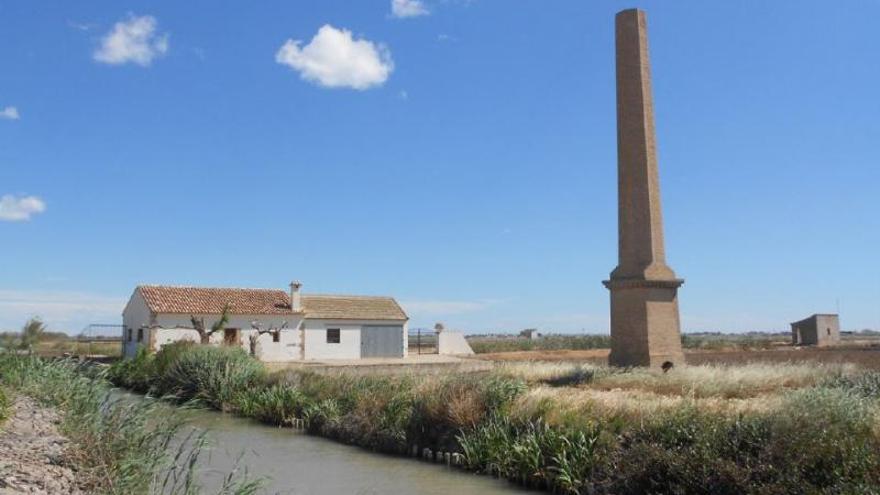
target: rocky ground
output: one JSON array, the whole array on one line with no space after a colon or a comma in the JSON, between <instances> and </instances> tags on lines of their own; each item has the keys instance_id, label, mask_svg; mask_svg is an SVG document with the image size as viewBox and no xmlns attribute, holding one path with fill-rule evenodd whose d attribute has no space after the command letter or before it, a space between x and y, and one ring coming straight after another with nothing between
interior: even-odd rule
<instances>
[{"instance_id":1,"label":"rocky ground","mask_svg":"<svg viewBox=\"0 0 880 495\"><path fill-rule=\"evenodd\" d=\"M11 407L9 418L0 426L0 495L27 493L34 494L78 494L82 493L77 486L74 471L64 463L65 451L68 441L59 432L60 417L56 411L40 406L31 398L19 395L15 399Z\"/></svg>"}]
</instances>

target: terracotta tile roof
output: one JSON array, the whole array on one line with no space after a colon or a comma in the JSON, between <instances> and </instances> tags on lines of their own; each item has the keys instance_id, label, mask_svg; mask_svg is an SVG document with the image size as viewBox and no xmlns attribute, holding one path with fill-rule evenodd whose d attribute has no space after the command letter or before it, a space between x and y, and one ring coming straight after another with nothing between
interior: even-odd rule
<instances>
[{"instance_id":1,"label":"terracotta tile roof","mask_svg":"<svg viewBox=\"0 0 880 495\"><path fill-rule=\"evenodd\" d=\"M407 320L407 316L396 300L389 297L318 295L308 295L304 294L301 299L307 318L322 319Z\"/></svg>"},{"instance_id":2,"label":"terracotta tile roof","mask_svg":"<svg viewBox=\"0 0 880 495\"><path fill-rule=\"evenodd\" d=\"M225 305L229 303L231 314L261 315L266 314L292 314L289 295L286 291L273 289L214 288L143 285L137 288L144 298L149 309L156 313L195 314L220 314ZM302 302L306 318L321 319L350 319L405 320L409 318L395 300L389 297L318 295L302 294Z\"/></svg>"},{"instance_id":3,"label":"terracotta tile roof","mask_svg":"<svg viewBox=\"0 0 880 495\"><path fill-rule=\"evenodd\" d=\"M226 304L230 304L230 312L234 314L291 314L289 297L284 290L258 289L184 287L144 285L138 287L150 310L156 313L217 314L221 313Z\"/></svg>"}]
</instances>

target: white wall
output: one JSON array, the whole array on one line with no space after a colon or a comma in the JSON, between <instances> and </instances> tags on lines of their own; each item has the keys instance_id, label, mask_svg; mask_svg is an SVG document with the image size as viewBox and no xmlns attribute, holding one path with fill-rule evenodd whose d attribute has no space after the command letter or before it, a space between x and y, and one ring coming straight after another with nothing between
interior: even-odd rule
<instances>
[{"instance_id":1,"label":"white wall","mask_svg":"<svg viewBox=\"0 0 880 495\"><path fill-rule=\"evenodd\" d=\"M408 344L407 339L407 322L403 321L373 320L343 321L323 320L306 320L304 324L305 346L305 360L352 359L361 359L361 326L366 325L403 325L403 355L406 356ZM340 344L331 344L326 342L327 329L340 328Z\"/></svg>"},{"instance_id":2,"label":"white wall","mask_svg":"<svg viewBox=\"0 0 880 495\"><path fill-rule=\"evenodd\" d=\"M240 330L240 347L248 353L250 349L249 336L255 332L251 326L251 322L258 321L263 329L278 328L286 321L288 325L280 332L280 342L273 342L271 334L264 334L259 337L257 347L257 356L260 360L268 362L283 362L301 359L300 336L299 326L301 319L293 315L231 315L225 328L235 328ZM161 314L156 317L156 323L160 328L156 329L156 334L153 351L158 351L162 346L172 342L183 340L200 341L197 330L193 330L190 315L170 314ZM219 319L219 315L195 315L205 319L205 328L209 328ZM210 343L219 345L223 344L224 336L222 331L211 335Z\"/></svg>"},{"instance_id":3,"label":"white wall","mask_svg":"<svg viewBox=\"0 0 880 495\"><path fill-rule=\"evenodd\" d=\"M343 323L320 320L307 320L304 326L305 346L305 359L310 360L333 359L360 359L360 339L361 323L347 322ZM340 343L327 343L326 336L329 328L340 328Z\"/></svg>"},{"instance_id":4,"label":"white wall","mask_svg":"<svg viewBox=\"0 0 880 495\"><path fill-rule=\"evenodd\" d=\"M462 332L458 331L454 331L444 330L438 334L438 354L443 355L473 355L474 352L466 340Z\"/></svg>"},{"instance_id":5,"label":"white wall","mask_svg":"<svg viewBox=\"0 0 880 495\"><path fill-rule=\"evenodd\" d=\"M138 330L150 325L151 313L139 291L135 290L123 312L123 351L125 357L130 357L135 355L139 347L145 345L149 342L149 334L147 330L144 330L144 335L143 342L139 343L137 340ZM131 329L132 341L128 341L128 330Z\"/></svg>"}]
</instances>

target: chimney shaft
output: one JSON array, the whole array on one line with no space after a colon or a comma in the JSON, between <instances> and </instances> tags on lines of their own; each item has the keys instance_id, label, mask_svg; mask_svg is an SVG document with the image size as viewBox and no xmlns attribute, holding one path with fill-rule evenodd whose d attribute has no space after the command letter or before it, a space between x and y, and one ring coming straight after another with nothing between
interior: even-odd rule
<instances>
[{"instance_id":1,"label":"chimney shaft","mask_svg":"<svg viewBox=\"0 0 880 495\"><path fill-rule=\"evenodd\" d=\"M290 294L291 308L293 312L302 312L302 307L300 290L302 286L302 283L298 281L294 281L290 283Z\"/></svg>"},{"instance_id":2,"label":"chimney shaft","mask_svg":"<svg viewBox=\"0 0 880 495\"><path fill-rule=\"evenodd\" d=\"M646 18L644 11L629 9L616 15L616 43L618 170L618 218L619 248L618 265L604 284L610 290L611 328L611 348L609 364L622 367L645 366L667 370L674 365L684 364L681 342L677 290L683 283L666 263L664 245L649 63Z\"/></svg>"}]
</instances>

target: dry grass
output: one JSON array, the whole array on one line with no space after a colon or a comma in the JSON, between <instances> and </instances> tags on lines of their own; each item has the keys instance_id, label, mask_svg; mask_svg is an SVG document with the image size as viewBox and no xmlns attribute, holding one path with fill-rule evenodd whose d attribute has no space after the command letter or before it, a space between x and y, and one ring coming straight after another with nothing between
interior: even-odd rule
<instances>
[{"instance_id":1,"label":"dry grass","mask_svg":"<svg viewBox=\"0 0 880 495\"><path fill-rule=\"evenodd\" d=\"M756 397L731 399L719 397L709 397L705 398L659 394L649 391L631 389L627 390L602 390L566 387L537 387L531 389L516 402L512 409L514 415L524 418L543 417L550 425L568 425L580 422L585 418L604 423L611 422L616 419L639 422L651 419L661 414L691 408L724 416L735 416L741 414L767 412L778 408L783 401L781 393Z\"/></svg>"},{"instance_id":2,"label":"dry grass","mask_svg":"<svg viewBox=\"0 0 880 495\"><path fill-rule=\"evenodd\" d=\"M705 398L710 397L733 398L749 398L790 389L802 388L814 385L824 379L855 373L858 367L851 364L774 364L752 363L743 365L709 365L681 367L666 373L643 369L601 375L589 386L600 390L629 389L648 391L658 394Z\"/></svg>"},{"instance_id":3,"label":"dry grass","mask_svg":"<svg viewBox=\"0 0 880 495\"><path fill-rule=\"evenodd\" d=\"M498 352L480 354L474 357L478 359L500 362L560 361L563 362L570 361L576 361L591 362L597 364L602 364L607 363L609 353L609 349L590 349L588 350L542 350Z\"/></svg>"},{"instance_id":4,"label":"dry grass","mask_svg":"<svg viewBox=\"0 0 880 495\"><path fill-rule=\"evenodd\" d=\"M531 383L562 381L566 376L579 377L579 387L600 391L626 390L668 396L699 398L745 399L788 390L812 386L828 378L852 374L858 371L857 366L845 363L819 364L799 364L787 363L777 364L755 363L740 365L708 365L679 367L667 373L646 369L618 370L604 366L588 364L530 362L526 363L504 363L497 366L496 373L523 379Z\"/></svg>"},{"instance_id":5,"label":"dry grass","mask_svg":"<svg viewBox=\"0 0 880 495\"><path fill-rule=\"evenodd\" d=\"M64 355L79 355L121 357L122 342L98 342L94 343L82 342L72 339L68 340L50 340L42 341L36 344L34 351L37 355L45 357L56 357Z\"/></svg>"},{"instance_id":6,"label":"dry grass","mask_svg":"<svg viewBox=\"0 0 880 495\"><path fill-rule=\"evenodd\" d=\"M567 375L581 371L591 373L600 373L607 372L610 368L598 365L564 362L547 362L538 361L534 362L506 362L498 363L495 368L496 373L506 376L523 379L530 383L555 380Z\"/></svg>"},{"instance_id":7,"label":"dry grass","mask_svg":"<svg viewBox=\"0 0 880 495\"><path fill-rule=\"evenodd\" d=\"M721 350L685 349L685 360L690 365L721 364L778 363L852 363L868 369L880 369L880 344L875 339L874 340L848 341L840 346L795 348L790 346L776 347L772 349L731 349ZM607 363L609 349L593 349L589 350L544 350L490 353L478 355L477 359L499 362L529 362L533 361L580 362L601 365Z\"/></svg>"}]
</instances>

